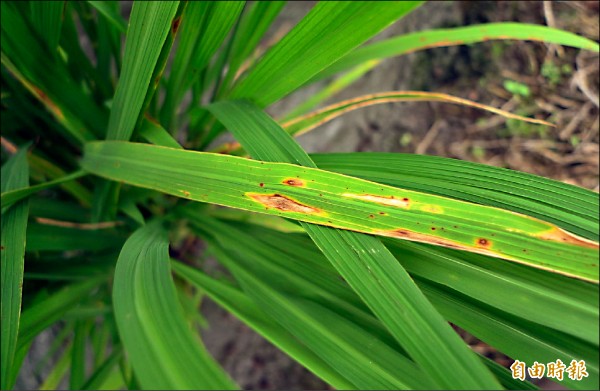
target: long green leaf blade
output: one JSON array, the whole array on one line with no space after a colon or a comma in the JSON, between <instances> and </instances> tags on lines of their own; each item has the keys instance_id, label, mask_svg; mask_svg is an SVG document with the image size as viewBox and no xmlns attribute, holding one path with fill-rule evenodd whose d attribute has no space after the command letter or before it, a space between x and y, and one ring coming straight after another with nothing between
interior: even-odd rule
<instances>
[{"instance_id":1,"label":"long green leaf blade","mask_svg":"<svg viewBox=\"0 0 600 391\"><path fill-rule=\"evenodd\" d=\"M105 1L87 1L93 7L109 21L121 33L125 33L127 29L127 24L123 18Z\"/></svg>"},{"instance_id":2,"label":"long green leaf blade","mask_svg":"<svg viewBox=\"0 0 600 391\"><path fill-rule=\"evenodd\" d=\"M231 83L235 78L244 61L250 61L250 57L253 52L276 17L281 11L285 5L285 1L270 1L266 2L255 2L248 5L248 11L243 13L240 20L238 28L233 38L231 50L229 56L227 74L220 87L217 96L220 97L221 93L229 88Z\"/></svg>"},{"instance_id":3,"label":"long green leaf blade","mask_svg":"<svg viewBox=\"0 0 600 391\"><path fill-rule=\"evenodd\" d=\"M38 192L45 189L52 187L56 185L71 181L85 175L85 172L81 171L78 171L60 178L30 187L2 192L0 196L1 200L2 209L7 207L22 199Z\"/></svg>"},{"instance_id":4,"label":"long green leaf blade","mask_svg":"<svg viewBox=\"0 0 600 391\"><path fill-rule=\"evenodd\" d=\"M529 215L556 224L562 228L591 240L598 238L599 230L599 216L597 212L600 201L598 193L564 183L526 173L475 163L440 157L409 154L389 153L351 153L347 154L314 154L310 156L321 168L394 186L502 208Z\"/></svg>"},{"instance_id":5,"label":"long green leaf blade","mask_svg":"<svg viewBox=\"0 0 600 391\"><path fill-rule=\"evenodd\" d=\"M229 98L249 98L262 107L268 106L299 87L316 74L418 6L422 2L414 1L392 2L319 2L299 24L264 56L253 68L248 71L248 75L235 86Z\"/></svg>"},{"instance_id":6,"label":"long green leaf blade","mask_svg":"<svg viewBox=\"0 0 600 391\"><path fill-rule=\"evenodd\" d=\"M383 59L430 48L460 45L482 42L489 40L527 40L544 42L568 46L598 52L600 46L596 42L569 32L541 25L521 23L502 22L446 29L427 30L391 38L362 47L352 52L318 75L314 80L329 76L367 61L375 59Z\"/></svg>"},{"instance_id":7,"label":"long green leaf blade","mask_svg":"<svg viewBox=\"0 0 600 391\"><path fill-rule=\"evenodd\" d=\"M413 359L432 379L442 386L489 388L498 388L498 382L465 345L423 295L394 257L377 238L346 231L335 230L302 222L301 224L328 259L382 322ZM305 160L308 167L316 167L310 158L278 124L255 105L251 105L244 102L223 102L211 105L210 110L230 129L253 156L276 161L283 159L289 161ZM253 149L256 144L269 149L267 154ZM280 146L286 142L294 148L287 150ZM285 159L291 153L292 159Z\"/></svg>"},{"instance_id":8,"label":"long green leaf blade","mask_svg":"<svg viewBox=\"0 0 600 391\"><path fill-rule=\"evenodd\" d=\"M385 103L411 101L435 101L458 104L473 107L497 114L505 117L538 124L553 126L553 125L545 121L519 116L506 111L450 95L441 93L436 93L416 91L389 91L361 96L333 104L309 114L297 117L284 122L280 125L291 135L299 135L307 132L314 128L355 109L377 104Z\"/></svg>"},{"instance_id":9,"label":"long green leaf blade","mask_svg":"<svg viewBox=\"0 0 600 391\"><path fill-rule=\"evenodd\" d=\"M171 277L166 236L157 224L150 224L135 232L124 245L118 260L114 278L113 299L115 315L120 335L141 386L145 389L233 389L236 387L226 374L201 346L198 337L194 335L187 325L177 297L174 284Z\"/></svg>"},{"instance_id":10,"label":"long green leaf blade","mask_svg":"<svg viewBox=\"0 0 600 391\"><path fill-rule=\"evenodd\" d=\"M13 389L11 370L13 369L20 323L22 290L24 267L24 257L26 241L26 232L29 207L28 201L26 200L15 205L2 215L1 226L1 271L2 291L0 312L1 316L1 341L0 388L4 390ZM23 147L3 165L1 172L1 190L3 194L8 191L27 187L29 182L29 173L26 154L27 148Z\"/></svg>"},{"instance_id":11,"label":"long green leaf blade","mask_svg":"<svg viewBox=\"0 0 600 391\"><path fill-rule=\"evenodd\" d=\"M355 389L356 386L343 377L324 361L290 334L287 330L269 318L252 300L239 290L221 281L216 280L195 269L178 262L172 262L173 270L184 279L204 290L211 298L231 312L267 339L328 383L337 389Z\"/></svg>"},{"instance_id":12,"label":"long green leaf blade","mask_svg":"<svg viewBox=\"0 0 600 391\"><path fill-rule=\"evenodd\" d=\"M131 136L141 111L147 91L150 87L151 78L157 64L163 45L172 26L173 20L180 1L167 1L159 2L143 1L134 3L126 40L122 71L113 102L107 133L107 139L118 140L128 140Z\"/></svg>"},{"instance_id":13,"label":"long green leaf blade","mask_svg":"<svg viewBox=\"0 0 600 391\"><path fill-rule=\"evenodd\" d=\"M40 35L46 42L50 51L53 55L57 54L59 40L61 31L63 14L65 5L65 1L31 1L30 4L31 12L31 16L33 24L37 29Z\"/></svg>"},{"instance_id":14,"label":"long green leaf blade","mask_svg":"<svg viewBox=\"0 0 600 391\"><path fill-rule=\"evenodd\" d=\"M82 167L89 172L111 179L157 190L181 197L263 213L274 214L302 221L389 237L419 241L481 253L593 281L598 281L597 243L577 237L541 220L503 210L391 187L312 168L280 163L269 163L218 154L202 153L141 144L118 142L94 142L86 145ZM291 152L286 143L282 143L286 154ZM197 167L211 167L210 171L198 170ZM265 145L258 143L255 148L268 149ZM177 168L170 165L171 161L179 161ZM308 156L297 159L307 160Z\"/></svg>"}]
</instances>

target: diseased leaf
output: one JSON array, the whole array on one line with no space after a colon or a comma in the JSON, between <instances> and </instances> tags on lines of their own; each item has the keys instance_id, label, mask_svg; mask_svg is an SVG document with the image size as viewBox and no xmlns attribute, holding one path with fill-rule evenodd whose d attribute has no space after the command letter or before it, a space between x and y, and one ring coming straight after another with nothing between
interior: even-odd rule
<instances>
[{"instance_id":1,"label":"diseased leaf","mask_svg":"<svg viewBox=\"0 0 600 391\"><path fill-rule=\"evenodd\" d=\"M550 123L545 121L529 118L518 115L496 108L446 94L415 91L391 91L361 96L333 104L309 114L294 118L281 123L281 127L292 135L299 135L305 133L318 126L351 111L360 108L382 103L413 101L436 101L448 103L452 103L481 109L504 117L532 123L550 126L555 126Z\"/></svg>"},{"instance_id":2,"label":"diseased leaf","mask_svg":"<svg viewBox=\"0 0 600 391\"><path fill-rule=\"evenodd\" d=\"M436 29L407 34L366 45L348 54L316 77L312 81L329 76L367 61L375 59L383 59L430 48L460 45L482 42L490 40L527 40L544 42L563 45L598 52L600 47L596 42L570 32L560 30L546 26L522 23L502 22L500 23L490 23L465 27L459 27L448 29Z\"/></svg>"},{"instance_id":3,"label":"diseased leaf","mask_svg":"<svg viewBox=\"0 0 600 391\"><path fill-rule=\"evenodd\" d=\"M312 168L280 163L269 163L218 154L202 153L141 144L117 142L94 142L86 145L82 167L89 172L111 179L157 190L180 197L258 212L278 215L301 221L378 235L423 242L480 253L596 282L598 281L597 243L566 232L551 224L525 215L414 191L400 189ZM210 171L198 170L197 167L211 167ZM179 161L177 168L170 165L171 161ZM256 143L258 149L268 147Z\"/></svg>"},{"instance_id":4,"label":"diseased leaf","mask_svg":"<svg viewBox=\"0 0 600 391\"><path fill-rule=\"evenodd\" d=\"M386 327L397 341L421 369L442 387L448 385L470 388L494 389L499 386L498 382L465 345L428 301L388 250L377 238L352 232L332 229L302 222L302 226L336 269ZM317 167L296 142L271 118L256 106L245 102L222 102L208 107L235 135L242 144L253 156L270 161L303 161L307 167ZM284 184L291 185L290 179L284 179ZM296 184L296 178L291 179Z\"/></svg>"},{"instance_id":5,"label":"diseased leaf","mask_svg":"<svg viewBox=\"0 0 600 391\"><path fill-rule=\"evenodd\" d=\"M399 187L497 207L532 216L555 224L564 229L591 240L597 240L599 232L599 216L597 212L600 201L599 194L579 187L522 172L470 162L434 156L393 153L339 153L337 154L312 154L311 158L323 169Z\"/></svg>"}]
</instances>

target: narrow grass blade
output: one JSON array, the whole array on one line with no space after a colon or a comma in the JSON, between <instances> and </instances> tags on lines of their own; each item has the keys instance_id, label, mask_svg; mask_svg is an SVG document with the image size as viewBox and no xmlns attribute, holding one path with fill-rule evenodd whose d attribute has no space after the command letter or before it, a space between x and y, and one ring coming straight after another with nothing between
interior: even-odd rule
<instances>
[{"instance_id":1,"label":"narrow grass blade","mask_svg":"<svg viewBox=\"0 0 600 391\"><path fill-rule=\"evenodd\" d=\"M510 390L538 390L539 387L530 382L526 380L515 379L512 375L511 371L489 358L483 356L484 362L486 365L499 380L504 388Z\"/></svg>"},{"instance_id":2,"label":"narrow grass blade","mask_svg":"<svg viewBox=\"0 0 600 391\"><path fill-rule=\"evenodd\" d=\"M62 380L67 374L69 369L69 365L71 361L72 344L73 343L69 341L66 345L61 353L60 358L54 361L54 365L52 369L45 379L43 383L40 385L39 390L57 390Z\"/></svg>"},{"instance_id":3,"label":"narrow grass blade","mask_svg":"<svg viewBox=\"0 0 600 391\"><path fill-rule=\"evenodd\" d=\"M358 388L341 375L281 326L272 320L249 298L242 292L229 284L214 279L197 270L178 262L172 262L173 269L178 275L202 289L215 301L239 318L279 348L292 357L316 375L337 389L355 389Z\"/></svg>"},{"instance_id":4,"label":"narrow grass blade","mask_svg":"<svg viewBox=\"0 0 600 391\"><path fill-rule=\"evenodd\" d=\"M352 52L321 73L313 81L329 76L367 61L375 59L383 59L430 48L470 44L492 40L527 40L544 42L563 45L598 52L600 47L598 43L573 33L545 26L522 23L501 22L447 29L428 30L395 37L367 45Z\"/></svg>"},{"instance_id":5,"label":"narrow grass blade","mask_svg":"<svg viewBox=\"0 0 600 391\"><path fill-rule=\"evenodd\" d=\"M154 119L148 116L146 116L139 131L139 135L147 141L156 145L158 145L173 148L184 149L161 125Z\"/></svg>"},{"instance_id":6,"label":"narrow grass blade","mask_svg":"<svg viewBox=\"0 0 600 391\"><path fill-rule=\"evenodd\" d=\"M228 98L249 98L262 107L266 107L299 87L311 78L359 45L363 43L418 6L422 2L414 1L405 1L401 2L320 2L277 44L266 53L263 57L233 89Z\"/></svg>"},{"instance_id":7,"label":"narrow grass blade","mask_svg":"<svg viewBox=\"0 0 600 391\"><path fill-rule=\"evenodd\" d=\"M115 274L113 293L113 301L115 316L122 342L134 369L137 378L144 389L232 389L236 387L226 374L201 346L197 335L194 335L187 325L180 306L170 272L166 235L155 222L138 230L127 240L118 259Z\"/></svg>"},{"instance_id":8,"label":"narrow grass blade","mask_svg":"<svg viewBox=\"0 0 600 391\"><path fill-rule=\"evenodd\" d=\"M22 291L24 268L24 257L26 242L26 233L29 208L28 201L23 201L15 205L2 215L1 226L1 311L1 342L0 355L1 359L0 370L0 388L4 390L13 389L11 372L13 369L17 344L17 339L20 327ZM7 191L28 187L29 173L26 156L28 147L23 147L3 165L1 172L1 190L3 194Z\"/></svg>"},{"instance_id":9,"label":"narrow grass blade","mask_svg":"<svg viewBox=\"0 0 600 391\"><path fill-rule=\"evenodd\" d=\"M473 335L514 359L518 359L530 365L535 361L542 363L555 362L558 358L567 365L574 359L579 360L585 360L589 376L579 381L569 379L567 375L560 383L570 388L577 389L598 389L599 374L598 369L598 346L587 344L578 339L551 329L541 327L537 324L512 316L477 302L462 295L446 290L435 284L425 281L418 281L420 287L448 320L466 330Z\"/></svg>"},{"instance_id":10,"label":"narrow grass blade","mask_svg":"<svg viewBox=\"0 0 600 391\"><path fill-rule=\"evenodd\" d=\"M342 115L356 109L382 103L413 101L434 101L457 104L481 109L504 117L532 123L550 126L555 126L545 121L529 118L518 115L486 105L442 93L437 93L414 91L391 91L361 96L333 104L309 114L297 117L281 123L281 125L286 131L292 135L299 135L307 132L314 128Z\"/></svg>"},{"instance_id":11,"label":"narrow grass blade","mask_svg":"<svg viewBox=\"0 0 600 391\"><path fill-rule=\"evenodd\" d=\"M443 311L455 323L470 327L471 313L482 312L487 315L477 318L473 323L478 326L473 330L487 340L492 336L493 346L504 352L522 352L512 357L526 357L531 364L533 358L546 358L561 351L560 346L573 346L560 354L561 359L571 357L577 358L577 352L590 364L590 368L595 368L597 360L589 360L597 334L598 291L593 285L536 270L526 270L522 266L506 263L494 263L492 259L469 260L471 271L462 278L466 268L455 266L455 262L447 258L441 258L442 268L432 259L431 255L414 262L424 264L422 270L433 272L427 276L417 271L413 276L421 286L428 287L432 284L428 278L437 275L447 275L446 280L434 285L446 288L443 294L437 290L429 291L434 299L440 295L450 298L451 302L468 303L454 311ZM285 259L283 270L271 275L264 264L255 265L256 275L262 281L291 281L286 271L295 276L301 276L308 281L323 281L312 276L312 270L320 267L317 274L328 275L322 254L309 254L307 250L314 247L304 236L300 242L298 235L278 235L256 227L249 227L244 231L268 247L281 249L285 254L275 254L267 261L276 263L278 259ZM573 314L567 332L573 334L586 332L591 343L553 331L536 322L514 323L517 318L496 307L498 298L489 298L490 294L500 296L508 303L515 304L499 307L515 314L527 313L527 305L521 307L519 302L530 298L529 311L547 311L549 317L562 317L566 314ZM219 238L230 235L234 238L240 238L239 248L248 248L244 235L231 228L216 230L214 225L204 218L197 223L199 228L205 229ZM251 269L255 262L261 262L256 258L248 259L250 249L237 257ZM590 322L587 326L578 315L578 308L585 307L591 312ZM320 303L312 294L316 289L305 288L298 291L300 296ZM228 253L235 253L236 245L224 241L221 246ZM480 278L487 289L473 290L470 285L478 285ZM441 310L448 308L446 301L435 300ZM287 283L283 289L296 294L293 284ZM516 284L520 282L530 290L530 294L524 293ZM187 214L191 221L196 221L197 214ZM455 251L444 249L443 253L461 254ZM306 269L297 268L295 264L306 265ZM411 244L410 247L426 247L420 244ZM472 297L467 297L453 289L463 292ZM478 307L479 301L489 302ZM409 254L402 253L402 261ZM571 305L565 306L565 300L570 301ZM543 289L549 298L543 298ZM541 297L536 294L535 290L540 290ZM566 338L562 343L555 339ZM584 330L590 324L591 330ZM431 279L438 281L440 277ZM520 354L528 350L526 355ZM259 248L257 243L253 248Z\"/></svg>"},{"instance_id":12,"label":"narrow grass blade","mask_svg":"<svg viewBox=\"0 0 600 391\"><path fill-rule=\"evenodd\" d=\"M228 268L241 284L245 292L268 314L298 339L321 357L326 362L360 389L397 389L433 387L433 381L428 381L427 377L419 372L412 362L397 353L364 330L360 328L324 307L308 300L291 296L271 286L265 281L252 274L233 258L223 253L219 253L219 258ZM369 349L361 349L360 346L369 346Z\"/></svg>"},{"instance_id":13,"label":"narrow grass blade","mask_svg":"<svg viewBox=\"0 0 600 391\"><path fill-rule=\"evenodd\" d=\"M86 92L71 77L63 62L57 60L50 68L46 62L39 61L40 57L51 56L47 48L32 31L34 31L29 20L25 19L13 2L1 2L1 23L2 63L20 83L32 93L65 128L71 141L78 142L94 139L104 134L106 126L107 117L104 109L96 104Z\"/></svg>"},{"instance_id":14,"label":"narrow grass blade","mask_svg":"<svg viewBox=\"0 0 600 391\"><path fill-rule=\"evenodd\" d=\"M31 170L31 175L32 179L41 181L49 179L52 180L56 180L67 175L65 171L53 163L39 156L33 151L28 155L28 160ZM70 181L59 184L64 191L71 194L82 206L90 207L92 196L90 191L84 186L78 182L74 181Z\"/></svg>"},{"instance_id":15,"label":"narrow grass blade","mask_svg":"<svg viewBox=\"0 0 600 391\"><path fill-rule=\"evenodd\" d=\"M89 172L111 179L157 190L184 198L286 217L297 220L377 235L424 242L475 252L526 264L594 282L598 281L597 243L571 234L541 220L499 209L387 186L312 168L282 163L269 163L223 155L180 150L141 144L118 142L94 142L86 145L82 167ZM218 113L219 117L227 116L232 122L237 113L245 111L235 104L218 103L224 111ZM256 150L265 152L266 161L274 150L268 143L254 143ZM279 144L283 154L291 155L294 149L288 145L293 139L289 138ZM308 155L297 155L296 163L306 162ZM243 121L237 123L231 122L229 127L244 125ZM211 167L210 171L198 170L197 167ZM177 168L170 165L171 161L179 161ZM261 129L265 129L266 122L259 122ZM231 111L227 110L228 106L237 108Z\"/></svg>"},{"instance_id":16,"label":"narrow grass blade","mask_svg":"<svg viewBox=\"0 0 600 391\"><path fill-rule=\"evenodd\" d=\"M101 387L104 383L109 377L121 358L123 357L123 351L122 346L118 345L115 347L113 347L113 351L104 361L94 372L85 383L81 386L80 390L94 390L105 389Z\"/></svg>"},{"instance_id":17,"label":"narrow grass blade","mask_svg":"<svg viewBox=\"0 0 600 391\"><path fill-rule=\"evenodd\" d=\"M172 129L172 120L184 94L191 86L192 82L198 79L202 70L207 66L211 58L220 46L237 19L243 8L245 2L239 1L230 1L226 2L191 2L183 16L181 40L174 58L169 77L165 99L161 115L162 122L167 129Z\"/></svg>"},{"instance_id":18,"label":"narrow grass blade","mask_svg":"<svg viewBox=\"0 0 600 391\"><path fill-rule=\"evenodd\" d=\"M54 221L52 225L34 223L29 225L27 229L28 252L37 251L58 251L77 250L75 249L96 251L105 249L118 248L123 242L123 236L110 229L84 229L80 227L66 226L63 224L57 225Z\"/></svg>"},{"instance_id":19,"label":"narrow grass blade","mask_svg":"<svg viewBox=\"0 0 600 391\"><path fill-rule=\"evenodd\" d=\"M118 140L128 140L131 136L143 106L145 98L165 40L174 22L174 17L179 5L179 1L165 1L163 2L136 2L133 6L125 46L125 51L122 70L113 103L107 133L107 139Z\"/></svg>"},{"instance_id":20,"label":"narrow grass blade","mask_svg":"<svg viewBox=\"0 0 600 391\"><path fill-rule=\"evenodd\" d=\"M594 344L598 345L598 293L594 286L558 275L528 268L512 263L498 263L489 258L475 254L468 254L452 250L438 249L419 244L386 240L385 244L412 276L418 276L455 290L501 310L531 321L572 335Z\"/></svg>"},{"instance_id":21,"label":"narrow grass blade","mask_svg":"<svg viewBox=\"0 0 600 391\"><path fill-rule=\"evenodd\" d=\"M409 154L367 153L351 153L347 154L314 154L310 156L321 168L394 186L497 207L539 218L591 240L597 240L599 233L599 220L598 211L600 199L597 193L582 188L526 173L464 161L440 157Z\"/></svg>"},{"instance_id":22,"label":"narrow grass blade","mask_svg":"<svg viewBox=\"0 0 600 391\"><path fill-rule=\"evenodd\" d=\"M88 298L91 291L102 283L104 278L95 277L89 278L85 281L71 284L64 287L23 310L21 318L21 323L19 331L19 347L24 346L34 339L42 331L57 321L69 310Z\"/></svg>"},{"instance_id":23,"label":"narrow grass blade","mask_svg":"<svg viewBox=\"0 0 600 391\"><path fill-rule=\"evenodd\" d=\"M69 383L70 390L79 390L85 381L86 373L86 351L87 337L91 323L86 320L77 320L75 323L73 343L71 354L71 361Z\"/></svg>"},{"instance_id":24,"label":"narrow grass blade","mask_svg":"<svg viewBox=\"0 0 600 391\"><path fill-rule=\"evenodd\" d=\"M54 1L50 2L46 1L30 1L31 15L32 23L36 28L42 38L44 39L48 46L50 53L56 55L57 53L62 24L62 20L64 13L65 1Z\"/></svg>"},{"instance_id":25,"label":"narrow grass blade","mask_svg":"<svg viewBox=\"0 0 600 391\"><path fill-rule=\"evenodd\" d=\"M228 62L227 74L220 86L217 94L217 98L221 96L223 91L227 91L236 77L238 72L244 61L249 61L252 54L274 20L284 7L286 1L271 1L267 2L255 2L247 6L248 10L243 13L240 20L239 26L234 36Z\"/></svg>"},{"instance_id":26,"label":"narrow grass blade","mask_svg":"<svg viewBox=\"0 0 600 391\"><path fill-rule=\"evenodd\" d=\"M127 22L118 13L114 12L114 9L109 6L106 1L87 1L93 7L111 23L116 29L122 33L125 33L127 29Z\"/></svg>"},{"instance_id":27,"label":"narrow grass blade","mask_svg":"<svg viewBox=\"0 0 600 391\"><path fill-rule=\"evenodd\" d=\"M365 74L378 65L382 61L378 60L369 60L351 69L334 80L330 84L295 107L280 120L277 122L287 121L304 114L325 100L346 88Z\"/></svg>"},{"instance_id":28,"label":"narrow grass blade","mask_svg":"<svg viewBox=\"0 0 600 391\"><path fill-rule=\"evenodd\" d=\"M1 197L2 209L10 206L16 202L37 192L54 186L60 184L71 181L86 175L87 174L81 170L65 176L48 182L25 188L13 190L2 192Z\"/></svg>"},{"instance_id":29,"label":"narrow grass blade","mask_svg":"<svg viewBox=\"0 0 600 391\"><path fill-rule=\"evenodd\" d=\"M556 126L548 122L541 120L529 118L518 115L486 105L442 93L435 93L415 91L391 91L361 96L333 104L308 114L285 120L280 122L281 127L293 136L299 136L350 111L369 106L384 103L415 101L433 101L457 104L476 108L509 118L526 122L549 126ZM234 154L238 154L239 144L230 145L226 148L221 148L221 150L227 150ZM306 101L306 105L312 105L313 101ZM344 83L347 79L339 79ZM364 69L358 69L359 73ZM298 108L301 112L302 107Z\"/></svg>"},{"instance_id":30,"label":"narrow grass blade","mask_svg":"<svg viewBox=\"0 0 600 391\"><path fill-rule=\"evenodd\" d=\"M414 284L406 272L377 238L346 231L335 230L302 222L301 224L329 260L419 366L440 386L490 388L498 388L498 382L457 336ZM241 102L221 102L216 108L214 104L209 108L236 136L252 155L267 160L307 161L309 167L316 167L310 158L278 124L256 106ZM261 153L262 149L253 150L255 144L267 149L269 153ZM281 147L287 143L292 147L289 151Z\"/></svg>"}]
</instances>

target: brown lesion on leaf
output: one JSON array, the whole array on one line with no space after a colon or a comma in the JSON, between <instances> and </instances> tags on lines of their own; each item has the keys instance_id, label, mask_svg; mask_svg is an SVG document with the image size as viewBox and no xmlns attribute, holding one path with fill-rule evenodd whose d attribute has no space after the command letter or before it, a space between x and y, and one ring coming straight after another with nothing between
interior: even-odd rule
<instances>
[{"instance_id":1,"label":"brown lesion on leaf","mask_svg":"<svg viewBox=\"0 0 600 391\"><path fill-rule=\"evenodd\" d=\"M494 257L512 260L513 258L504 255L492 250L488 247L479 245L468 245L442 237L431 234L425 234L413 231L403 228L392 230L379 230L372 232L377 235L425 243L442 246L447 248L463 250L482 254Z\"/></svg>"},{"instance_id":2,"label":"brown lesion on leaf","mask_svg":"<svg viewBox=\"0 0 600 391\"><path fill-rule=\"evenodd\" d=\"M558 227L554 226L553 228L540 234L534 235L535 236L542 239L570 244L582 247L597 249L599 248L599 244L593 241L576 235L566 231Z\"/></svg>"},{"instance_id":3,"label":"brown lesion on leaf","mask_svg":"<svg viewBox=\"0 0 600 391\"><path fill-rule=\"evenodd\" d=\"M305 187L306 185L304 181L298 178L287 178L282 181L282 183L285 185L297 187Z\"/></svg>"},{"instance_id":4,"label":"brown lesion on leaf","mask_svg":"<svg viewBox=\"0 0 600 391\"><path fill-rule=\"evenodd\" d=\"M47 95L45 95L47 94L37 87L32 85L33 86L31 86L34 92L37 96L39 100L61 120L64 120L64 115L62 111Z\"/></svg>"},{"instance_id":5,"label":"brown lesion on leaf","mask_svg":"<svg viewBox=\"0 0 600 391\"><path fill-rule=\"evenodd\" d=\"M491 241L485 238L478 238L476 244L480 247L487 248L491 248L492 244Z\"/></svg>"},{"instance_id":6,"label":"brown lesion on leaf","mask_svg":"<svg viewBox=\"0 0 600 391\"><path fill-rule=\"evenodd\" d=\"M181 190L181 191L186 198L190 198L191 197L191 193L190 192L185 190Z\"/></svg>"},{"instance_id":7,"label":"brown lesion on leaf","mask_svg":"<svg viewBox=\"0 0 600 391\"><path fill-rule=\"evenodd\" d=\"M363 194L343 193L342 196L361 200L376 203L382 205L396 207L405 208L409 208L411 203L410 199L406 197L400 198L393 196L380 196L368 194Z\"/></svg>"},{"instance_id":8,"label":"brown lesion on leaf","mask_svg":"<svg viewBox=\"0 0 600 391\"><path fill-rule=\"evenodd\" d=\"M325 215L324 211L318 208L303 204L287 196L279 194L268 194L246 193L246 196L268 208L273 208L285 212L292 212L306 214L316 214Z\"/></svg>"},{"instance_id":9,"label":"brown lesion on leaf","mask_svg":"<svg viewBox=\"0 0 600 391\"><path fill-rule=\"evenodd\" d=\"M175 35L177 32L180 25L181 19L181 17L179 16L175 18L172 23L172 27L171 30L173 35Z\"/></svg>"}]
</instances>

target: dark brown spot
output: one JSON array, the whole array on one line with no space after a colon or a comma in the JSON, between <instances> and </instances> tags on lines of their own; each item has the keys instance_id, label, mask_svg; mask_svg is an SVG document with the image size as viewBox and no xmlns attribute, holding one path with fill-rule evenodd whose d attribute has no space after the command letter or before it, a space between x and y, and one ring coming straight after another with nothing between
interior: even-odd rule
<instances>
[{"instance_id":1,"label":"dark brown spot","mask_svg":"<svg viewBox=\"0 0 600 391\"><path fill-rule=\"evenodd\" d=\"M436 230L436 227L431 227L431 230L434 231Z\"/></svg>"},{"instance_id":2,"label":"dark brown spot","mask_svg":"<svg viewBox=\"0 0 600 391\"><path fill-rule=\"evenodd\" d=\"M324 212L317 208L302 204L286 196L278 194L270 194L270 195L251 193L246 193L247 196L269 208L273 208L285 212L291 212L309 214L321 214Z\"/></svg>"},{"instance_id":3,"label":"dark brown spot","mask_svg":"<svg viewBox=\"0 0 600 391\"><path fill-rule=\"evenodd\" d=\"M45 92L35 86L32 86L33 89L35 93L38 97L56 116L60 118L64 118L64 116L61 109L49 98Z\"/></svg>"},{"instance_id":4,"label":"dark brown spot","mask_svg":"<svg viewBox=\"0 0 600 391\"><path fill-rule=\"evenodd\" d=\"M386 213L384 212L377 212L381 215L386 215Z\"/></svg>"},{"instance_id":5,"label":"dark brown spot","mask_svg":"<svg viewBox=\"0 0 600 391\"><path fill-rule=\"evenodd\" d=\"M264 187L264 183L260 183L259 185L260 187Z\"/></svg>"},{"instance_id":6,"label":"dark brown spot","mask_svg":"<svg viewBox=\"0 0 600 391\"><path fill-rule=\"evenodd\" d=\"M481 246L483 246L487 247L491 244L490 243L487 239L483 238L479 238L477 243Z\"/></svg>"},{"instance_id":7,"label":"dark brown spot","mask_svg":"<svg viewBox=\"0 0 600 391\"><path fill-rule=\"evenodd\" d=\"M297 187L305 187L305 183L300 179L287 178L289 179L285 179L282 183L286 185Z\"/></svg>"},{"instance_id":8,"label":"dark brown spot","mask_svg":"<svg viewBox=\"0 0 600 391\"><path fill-rule=\"evenodd\" d=\"M369 218L374 218L374 216L375 215L371 214L370 213Z\"/></svg>"},{"instance_id":9,"label":"dark brown spot","mask_svg":"<svg viewBox=\"0 0 600 391\"><path fill-rule=\"evenodd\" d=\"M409 198L405 197L403 199L404 202L409 202Z\"/></svg>"},{"instance_id":10,"label":"dark brown spot","mask_svg":"<svg viewBox=\"0 0 600 391\"><path fill-rule=\"evenodd\" d=\"M4 250L6 248L4 246L0 246L0 250Z\"/></svg>"},{"instance_id":11,"label":"dark brown spot","mask_svg":"<svg viewBox=\"0 0 600 391\"><path fill-rule=\"evenodd\" d=\"M181 17L179 16L173 20L172 25L172 34L176 34L180 25Z\"/></svg>"}]
</instances>

